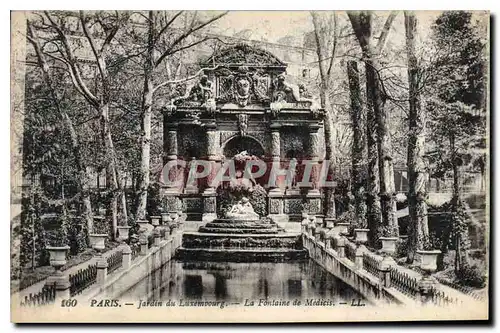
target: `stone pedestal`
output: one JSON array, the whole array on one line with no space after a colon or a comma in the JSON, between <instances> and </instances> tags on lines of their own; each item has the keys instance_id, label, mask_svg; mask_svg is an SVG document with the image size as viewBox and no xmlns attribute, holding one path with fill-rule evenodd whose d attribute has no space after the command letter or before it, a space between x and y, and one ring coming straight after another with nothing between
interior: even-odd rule
<instances>
[{"instance_id":1,"label":"stone pedestal","mask_svg":"<svg viewBox=\"0 0 500 333\"><path fill-rule=\"evenodd\" d=\"M330 229L334 228L335 224L335 220L337 219L330 217L325 217L324 220L324 224L326 228Z\"/></svg>"},{"instance_id":2,"label":"stone pedestal","mask_svg":"<svg viewBox=\"0 0 500 333\"><path fill-rule=\"evenodd\" d=\"M280 192L274 191L276 192L269 192L268 197L268 205L269 217L274 221L278 223L286 222L288 221L288 217L284 212L284 202L282 194Z\"/></svg>"},{"instance_id":3,"label":"stone pedestal","mask_svg":"<svg viewBox=\"0 0 500 333\"><path fill-rule=\"evenodd\" d=\"M140 248L140 255L143 256L147 254L148 250L148 239L146 235L145 234L141 234L139 238Z\"/></svg>"},{"instance_id":4,"label":"stone pedestal","mask_svg":"<svg viewBox=\"0 0 500 333\"><path fill-rule=\"evenodd\" d=\"M384 256L383 260L379 263L378 269L379 273L379 279L381 283L381 285L388 288L391 287L390 271L391 267L392 266L397 265L393 258L389 256Z\"/></svg>"},{"instance_id":5,"label":"stone pedestal","mask_svg":"<svg viewBox=\"0 0 500 333\"><path fill-rule=\"evenodd\" d=\"M428 275L424 275L418 282L418 288L420 296L420 300L422 305L425 305L432 302L432 299L435 288L438 283L438 281L433 277Z\"/></svg>"},{"instance_id":6,"label":"stone pedestal","mask_svg":"<svg viewBox=\"0 0 500 333\"><path fill-rule=\"evenodd\" d=\"M346 241L344 237L336 237L335 239L334 237L335 247L335 248L340 258L344 258L345 256L345 251Z\"/></svg>"},{"instance_id":7,"label":"stone pedestal","mask_svg":"<svg viewBox=\"0 0 500 333\"><path fill-rule=\"evenodd\" d=\"M131 266L132 258L132 251L129 245L127 244L123 244L122 247L122 252L123 258L122 265L125 270L129 268Z\"/></svg>"},{"instance_id":8,"label":"stone pedestal","mask_svg":"<svg viewBox=\"0 0 500 333\"><path fill-rule=\"evenodd\" d=\"M180 198L178 193L166 193L164 198L164 202L165 208L164 206L164 211L170 214L174 213L178 213L178 214L182 213L181 202Z\"/></svg>"},{"instance_id":9,"label":"stone pedestal","mask_svg":"<svg viewBox=\"0 0 500 333\"><path fill-rule=\"evenodd\" d=\"M70 299L70 287L71 285L69 279L69 275L60 272L56 272L56 275L51 276L46 279L45 286L55 286L55 304L60 305L61 300Z\"/></svg>"},{"instance_id":10,"label":"stone pedestal","mask_svg":"<svg viewBox=\"0 0 500 333\"><path fill-rule=\"evenodd\" d=\"M105 256L100 255L97 261L97 272L96 283L99 285L103 285L105 282L107 277L107 273L108 265L107 260L103 257Z\"/></svg>"},{"instance_id":11,"label":"stone pedestal","mask_svg":"<svg viewBox=\"0 0 500 333\"><path fill-rule=\"evenodd\" d=\"M367 250L365 246L363 245L358 245L355 251L355 262L356 266L358 269L362 269L363 267L363 255Z\"/></svg>"},{"instance_id":12,"label":"stone pedestal","mask_svg":"<svg viewBox=\"0 0 500 333\"><path fill-rule=\"evenodd\" d=\"M321 207L321 196L318 191L318 193L317 194L313 193L308 193L306 196L307 205L308 209L307 214L316 216L317 217L322 214Z\"/></svg>"},{"instance_id":13,"label":"stone pedestal","mask_svg":"<svg viewBox=\"0 0 500 333\"><path fill-rule=\"evenodd\" d=\"M214 190L214 193L204 193L203 196L203 210L202 221L205 222L210 222L216 219L217 218L216 209L216 195Z\"/></svg>"},{"instance_id":14,"label":"stone pedestal","mask_svg":"<svg viewBox=\"0 0 500 333\"><path fill-rule=\"evenodd\" d=\"M159 229L155 229L153 232L154 242L154 246L159 247L161 240L160 230Z\"/></svg>"}]
</instances>

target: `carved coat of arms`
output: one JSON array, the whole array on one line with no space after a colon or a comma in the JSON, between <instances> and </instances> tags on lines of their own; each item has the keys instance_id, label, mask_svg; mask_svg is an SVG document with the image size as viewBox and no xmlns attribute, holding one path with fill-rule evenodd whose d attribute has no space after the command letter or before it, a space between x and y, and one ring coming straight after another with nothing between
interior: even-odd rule
<instances>
[{"instance_id":1,"label":"carved coat of arms","mask_svg":"<svg viewBox=\"0 0 500 333\"><path fill-rule=\"evenodd\" d=\"M250 95L251 83L249 79L245 76L236 79L235 86L235 100L239 106L243 107L247 105Z\"/></svg>"}]
</instances>

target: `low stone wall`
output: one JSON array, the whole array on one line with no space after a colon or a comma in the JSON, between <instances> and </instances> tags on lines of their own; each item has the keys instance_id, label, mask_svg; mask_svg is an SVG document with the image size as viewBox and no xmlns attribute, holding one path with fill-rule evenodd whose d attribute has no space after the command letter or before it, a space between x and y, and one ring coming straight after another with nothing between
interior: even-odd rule
<instances>
[{"instance_id":1,"label":"low stone wall","mask_svg":"<svg viewBox=\"0 0 500 333\"><path fill-rule=\"evenodd\" d=\"M145 278L150 274L171 260L175 255L176 250L180 247L182 240L182 230L177 230L172 235L168 235L166 239L157 241L157 243L140 255L133 261L131 262L129 267L125 266L105 278L104 281L99 281L91 288L76 298L82 301L89 301L93 299L115 299Z\"/></svg>"}]
</instances>

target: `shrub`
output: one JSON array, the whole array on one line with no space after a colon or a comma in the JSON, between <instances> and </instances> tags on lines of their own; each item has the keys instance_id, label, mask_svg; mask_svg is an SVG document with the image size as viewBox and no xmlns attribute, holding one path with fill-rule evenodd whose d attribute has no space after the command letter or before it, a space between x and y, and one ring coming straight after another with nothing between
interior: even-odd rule
<instances>
[{"instance_id":1,"label":"shrub","mask_svg":"<svg viewBox=\"0 0 500 333\"><path fill-rule=\"evenodd\" d=\"M260 185L256 185L250 195L249 200L253 207L255 212L261 216L267 216L267 193L265 189Z\"/></svg>"},{"instance_id":2,"label":"shrub","mask_svg":"<svg viewBox=\"0 0 500 333\"><path fill-rule=\"evenodd\" d=\"M483 270L477 265L464 264L461 268L456 275L460 283L464 285L473 287L480 288L484 287L486 282L486 277Z\"/></svg>"},{"instance_id":3,"label":"shrub","mask_svg":"<svg viewBox=\"0 0 500 333\"><path fill-rule=\"evenodd\" d=\"M396 244L396 258L403 258L408 256L408 239L400 239Z\"/></svg>"}]
</instances>

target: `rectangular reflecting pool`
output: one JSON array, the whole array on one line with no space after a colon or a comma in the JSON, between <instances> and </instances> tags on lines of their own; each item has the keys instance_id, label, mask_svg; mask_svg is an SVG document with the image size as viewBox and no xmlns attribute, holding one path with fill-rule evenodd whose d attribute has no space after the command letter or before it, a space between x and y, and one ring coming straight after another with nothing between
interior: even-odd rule
<instances>
[{"instance_id":1,"label":"rectangular reflecting pool","mask_svg":"<svg viewBox=\"0 0 500 333\"><path fill-rule=\"evenodd\" d=\"M364 299L355 290L310 260L280 263L239 263L188 261L184 262L172 260L161 268L152 273L121 295L120 300L139 300L152 302L156 301L184 303L194 300L207 301L223 301L227 304L242 304L250 301L263 302L270 300L281 302L300 300L307 302L321 300L333 303L350 303L354 299ZM326 304L308 304L312 305L328 305Z\"/></svg>"}]
</instances>

